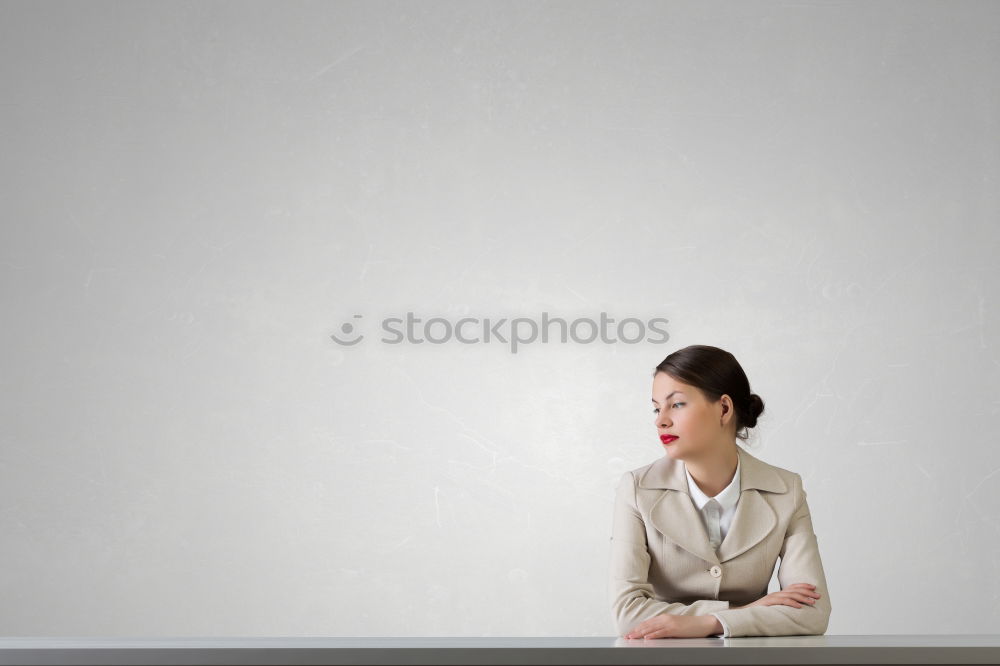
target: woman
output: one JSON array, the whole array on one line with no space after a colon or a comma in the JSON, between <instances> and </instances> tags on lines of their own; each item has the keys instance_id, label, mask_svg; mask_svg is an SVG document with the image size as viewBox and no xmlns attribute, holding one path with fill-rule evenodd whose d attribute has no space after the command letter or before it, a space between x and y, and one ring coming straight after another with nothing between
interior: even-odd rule
<instances>
[{"instance_id":1,"label":"woman","mask_svg":"<svg viewBox=\"0 0 1000 666\"><path fill-rule=\"evenodd\" d=\"M611 540L610 602L618 633L625 638L657 638L767 636L826 633L831 607L823 569L800 474L763 462L737 445L736 439L746 440L746 430L755 426L764 406L760 396L751 393L747 377L733 355L716 347L695 344L670 354L654 371L652 394L655 422L665 455L622 476L617 489ZM768 585L779 557L778 581L782 590L767 595Z\"/></svg>"}]
</instances>

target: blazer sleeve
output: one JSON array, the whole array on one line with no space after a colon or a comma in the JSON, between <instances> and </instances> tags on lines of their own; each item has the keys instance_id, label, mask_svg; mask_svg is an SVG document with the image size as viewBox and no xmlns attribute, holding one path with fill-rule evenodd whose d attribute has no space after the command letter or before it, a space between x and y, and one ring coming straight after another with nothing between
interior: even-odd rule
<instances>
[{"instance_id":1,"label":"blazer sleeve","mask_svg":"<svg viewBox=\"0 0 1000 666\"><path fill-rule=\"evenodd\" d=\"M612 528L609 594L613 619L620 637L624 635L637 624L651 617L665 613L681 615L704 615L714 611L731 608L728 601L707 599L697 600L690 604L663 601L653 598L653 587L648 581L648 572L651 559L647 547L645 526L636 505L634 476L630 470L622 476L617 487Z\"/></svg>"},{"instance_id":2,"label":"blazer sleeve","mask_svg":"<svg viewBox=\"0 0 1000 666\"><path fill-rule=\"evenodd\" d=\"M810 513L800 474L796 474L793 489L797 498L796 508L788 526L780 553L778 579L781 590L794 583L809 583L815 585L820 597L814 604L804 604L801 608L785 605L755 606L723 610L713 613L725 627L724 637L803 635L818 635L826 632L832 607L818 547L818 541L813 529Z\"/></svg>"}]
</instances>

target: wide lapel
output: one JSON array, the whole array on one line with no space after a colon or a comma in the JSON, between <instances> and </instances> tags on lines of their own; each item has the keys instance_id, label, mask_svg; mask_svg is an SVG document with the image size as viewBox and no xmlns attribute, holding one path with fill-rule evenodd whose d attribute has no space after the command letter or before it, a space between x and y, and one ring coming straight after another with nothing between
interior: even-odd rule
<instances>
[{"instance_id":1,"label":"wide lapel","mask_svg":"<svg viewBox=\"0 0 1000 666\"><path fill-rule=\"evenodd\" d=\"M719 548L719 560L724 562L741 554L765 539L777 524L777 517L772 507L761 495L757 489L747 489L741 491L741 495L728 531Z\"/></svg>"},{"instance_id":2,"label":"wide lapel","mask_svg":"<svg viewBox=\"0 0 1000 666\"><path fill-rule=\"evenodd\" d=\"M777 525L777 517L770 505L760 494L759 489L771 492L787 492L787 486L773 467L761 461L737 445L740 460L741 494L731 525L717 553L712 547L700 514L690 496L683 462L664 456L651 464L637 484L642 488L660 488L665 490L652 504L649 513L652 524L668 538L689 552L710 563L719 564L740 555L764 539Z\"/></svg>"},{"instance_id":3,"label":"wide lapel","mask_svg":"<svg viewBox=\"0 0 1000 666\"><path fill-rule=\"evenodd\" d=\"M641 488L661 488L665 491L654 501L650 508L649 513L651 523L670 540L699 558L715 564L720 563L718 557L710 542L699 512L690 497L684 464L665 455L652 463L636 485Z\"/></svg>"}]
</instances>

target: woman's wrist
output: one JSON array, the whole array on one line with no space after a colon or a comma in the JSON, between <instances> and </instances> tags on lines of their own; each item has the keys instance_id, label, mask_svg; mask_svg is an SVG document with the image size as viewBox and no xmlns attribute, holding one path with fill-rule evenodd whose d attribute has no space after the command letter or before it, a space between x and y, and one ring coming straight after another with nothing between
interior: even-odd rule
<instances>
[{"instance_id":1,"label":"woman's wrist","mask_svg":"<svg viewBox=\"0 0 1000 666\"><path fill-rule=\"evenodd\" d=\"M724 633L724 628L720 620L715 616L710 614L705 616L706 627L705 631L707 636L710 636Z\"/></svg>"}]
</instances>

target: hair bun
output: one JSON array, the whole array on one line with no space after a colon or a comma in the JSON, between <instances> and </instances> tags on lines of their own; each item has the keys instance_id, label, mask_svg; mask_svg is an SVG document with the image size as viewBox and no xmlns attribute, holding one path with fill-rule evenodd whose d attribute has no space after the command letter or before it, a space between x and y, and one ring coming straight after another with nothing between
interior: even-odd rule
<instances>
[{"instance_id":1,"label":"hair bun","mask_svg":"<svg viewBox=\"0 0 1000 666\"><path fill-rule=\"evenodd\" d=\"M749 415L750 417L746 425L750 428L755 427L759 416L760 416L764 409L764 404L762 398L758 395L751 392L749 400Z\"/></svg>"}]
</instances>

